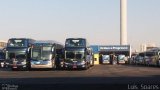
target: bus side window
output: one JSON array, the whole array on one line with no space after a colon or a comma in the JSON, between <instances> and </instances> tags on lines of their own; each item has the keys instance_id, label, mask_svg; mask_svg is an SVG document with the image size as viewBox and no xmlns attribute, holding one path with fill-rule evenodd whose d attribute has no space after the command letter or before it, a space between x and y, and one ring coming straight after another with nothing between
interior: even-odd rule
<instances>
[{"instance_id":1,"label":"bus side window","mask_svg":"<svg viewBox=\"0 0 160 90\"><path fill-rule=\"evenodd\" d=\"M160 52L158 52L158 58L160 61Z\"/></svg>"}]
</instances>

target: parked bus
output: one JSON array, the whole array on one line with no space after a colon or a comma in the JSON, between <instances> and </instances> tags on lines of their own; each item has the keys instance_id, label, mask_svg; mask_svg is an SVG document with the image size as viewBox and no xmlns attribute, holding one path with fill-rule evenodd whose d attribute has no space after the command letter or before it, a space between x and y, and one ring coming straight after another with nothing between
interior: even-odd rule
<instances>
[{"instance_id":1,"label":"parked bus","mask_svg":"<svg viewBox=\"0 0 160 90\"><path fill-rule=\"evenodd\" d=\"M80 68L84 69L88 69L89 67L94 65L93 54L92 50L87 41L85 38L67 38L65 42L65 68L77 69Z\"/></svg>"},{"instance_id":2,"label":"parked bus","mask_svg":"<svg viewBox=\"0 0 160 90\"><path fill-rule=\"evenodd\" d=\"M160 52L160 51L149 51L145 52L144 62L146 62L143 64L147 65L150 65L159 66Z\"/></svg>"},{"instance_id":3,"label":"parked bus","mask_svg":"<svg viewBox=\"0 0 160 90\"><path fill-rule=\"evenodd\" d=\"M102 55L102 64L110 64L110 55Z\"/></svg>"},{"instance_id":4,"label":"parked bus","mask_svg":"<svg viewBox=\"0 0 160 90\"><path fill-rule=\"evenodd\" d=\"M135 64L147 65L150 66L148 65L156 66L160 66L160 48L153 48L153 49L143 52L139 53L135 58Z\"/></svg>"},{"instance_id":5,"label":"parked bus","mask_svg":"<svg viewBox=\"0 0 160 90\"><path fill-rule=\"evenodd\" d=\"M61 62L62 59L63 61L63 52L64 46L60 43L55 41L49 40L43 41L45 40L39 40L41 41L36 41L33 45L31 52L31 69L40 68L38 69L42 68L51 69L59 68L61 65L62 60Z\"/></svg>"},{"instance_id":6,"label":"parked bus","mask_svg":"<svg viewBox=\"0 0 160 90\"><path fill-rule=\"evenodd\" d=\"M12 70L19 69L28 69L29 67L29 62L30 56L31 46L35 41L34 39L26 38L10 38L8 41L5 53L6 53L6 64L7 66L12 68Z\"/></svg>"},{"instance_id":7,"label":"parked bus","mask_svg":"<svg viewBox=\"0 0 160 90\"><path fill-rule=\"evenodd\" d=\"M125 55L122 54L118 55L117 61L118 59L117 63L120 64L125 64L127 60L127 57Z\"/></svg>"}]
</instances>

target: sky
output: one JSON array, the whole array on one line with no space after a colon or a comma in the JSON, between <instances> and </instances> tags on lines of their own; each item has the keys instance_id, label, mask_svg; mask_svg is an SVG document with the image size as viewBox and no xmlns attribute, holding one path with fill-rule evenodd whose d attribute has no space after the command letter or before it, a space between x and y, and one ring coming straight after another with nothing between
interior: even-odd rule
<instances>
[{"instance_id":1,"label":"sky","mask_svg":"<svg viewBox=\"0 0 160 90\"><path fill-rule=\"evenodd\" d=\"M75 37L80 37L87 38L89 43L92 45L120 45L120 0L0 0L0 30L1 34L0 36L0 40L7 40L10 38L22 38L20 37L33 38L39 40L55 40L64 43L66 38ZM160 31L160 0L128 0L127 15L127 22L128 42L134 49L138 49L142 43L153 43L160 47L160 41L159 37Z\"/></svg>"}]
</instances>

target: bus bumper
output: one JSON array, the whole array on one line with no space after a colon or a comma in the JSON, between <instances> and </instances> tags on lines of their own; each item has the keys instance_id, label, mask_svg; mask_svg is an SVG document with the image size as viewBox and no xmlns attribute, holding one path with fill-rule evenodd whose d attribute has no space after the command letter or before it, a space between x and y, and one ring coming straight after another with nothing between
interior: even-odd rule
<instances>
[{"instance_id":1,"label":"bus bumper","mask_svg":"<svg viewBox=\"0 0 160 90\"><path fill-rule=\"evenodd\" d=\"M6 66L16 69L22 69L20 68L24 69L22 68L27 68L27 65L25 64L9 64Z\"/></svg>"},{"instance_id":2,"label":"bus bumper","mask_svg":"<svg viewBox=\"0 0 160 90\"><path fill-rule=\"evenodd\" d=\"M64 65L66 69L82 69L86 67L86 65L84 64L66 64Z\"/></svg>"},{"instance_id":3,"label":"bus bumper","mask_svg":"<svg viewBox=\"0 0 160 90\"><path fill-rule=\"evenodd\" d=\"M110 61L103 61L102 64L110 64Z\"/></svg>"},{"instance_id":4,"label":"bus bumper","mask_svg":"<svg viewBox=\"0 0 160 90\"><path fill-rule=\"evenodd\" d=\"M127 62L123 61L118 61L119 64L125 64Z\"/></svg>"},{"instance_id":5,"label":"bus bumper","mask_svg":"<svg viewBox=\"0 0 160 90\"><path fill-rule=\"evenodd\" d=\"M53 66L51 65L31 65L31 69L42 69L49 68L53 68Z\"/></svg>"}]
</instances>

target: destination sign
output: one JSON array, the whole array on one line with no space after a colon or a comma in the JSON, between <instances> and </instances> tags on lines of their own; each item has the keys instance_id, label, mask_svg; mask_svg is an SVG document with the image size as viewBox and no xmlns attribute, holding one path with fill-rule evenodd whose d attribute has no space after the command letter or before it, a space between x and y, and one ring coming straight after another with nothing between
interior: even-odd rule
<instances>
[{"instance_id":1,"label":"destination sign","mask_svg":"<svg viewBox=\"0 0 160 90\"><path fill-rule=\"evenodd\" d=\"M34 46L52 46L52 44L48 43L35 43Z\"/></svg>"},{"instance_id":2,"label":"destination sign","mask_svg":"<svg viewBox=\"0 0 160 90\"><path fill-rule=\"evenodd\" d=\"M124 46L118 45L120 46L116 45L118 46L101 46L99 47L99 51L129 51L130 50L130 46L128 45L127 47L126 45Z\"/></svg>"}]
</instances>

